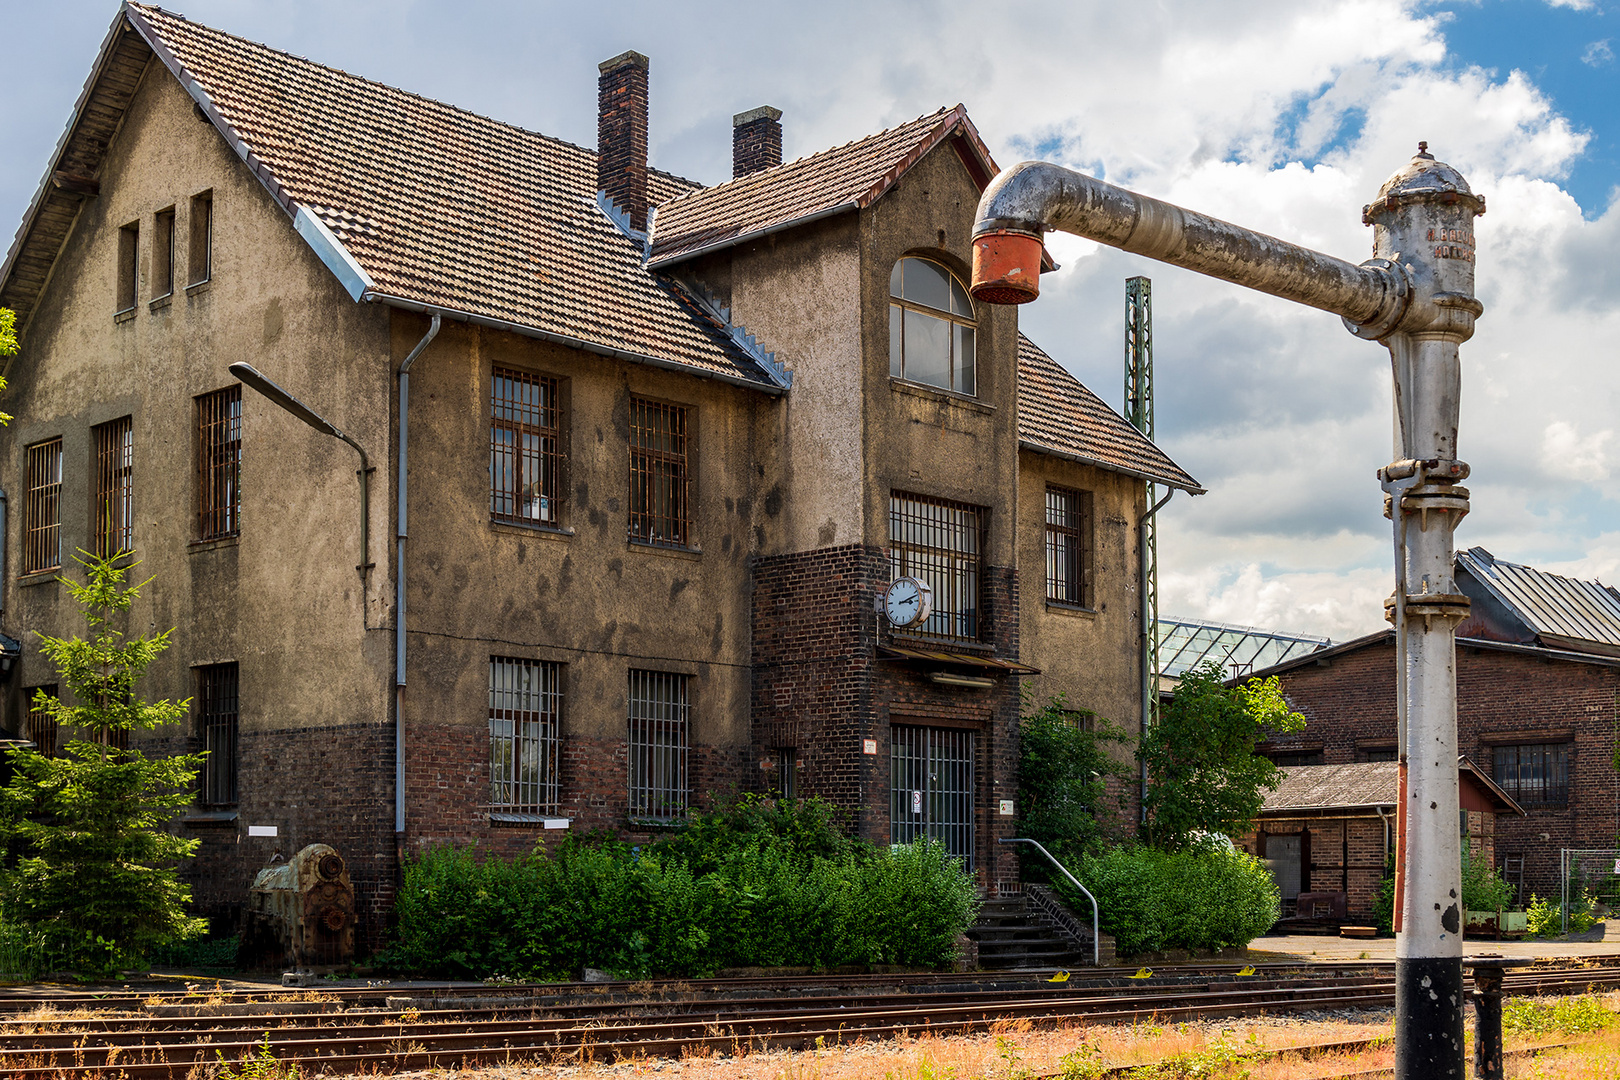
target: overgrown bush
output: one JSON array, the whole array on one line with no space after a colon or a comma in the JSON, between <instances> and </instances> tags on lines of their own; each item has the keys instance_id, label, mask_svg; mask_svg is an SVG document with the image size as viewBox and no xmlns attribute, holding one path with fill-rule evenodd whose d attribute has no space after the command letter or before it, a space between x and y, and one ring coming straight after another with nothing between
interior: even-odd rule
<instances>
[{"instance_id":1,"label":"overgrown bush","mask_svg":"<svg viewBox=\"0 0 1620 1080\"><path fill-rule=\"evenodd\" d=\"M1510 909L1514 891L1513 886L1506 882L1505 877L1486 859L1473 857L1466 848L1462 852L1461 871L1462 899L1464 908L1470 911L1492 912Z\"/></svg>"},{"instance_id":2,"label":"overgrown bush","mask_svg":"<svg viewBox=\"0 0 1620 1080\"><path fill-rule=\"evenodd\" d=\"M703 976L727 967L868 964L939 967L954 959L955 937L973 923L977 906L972 880L938 844L922 843L882 851L843 837L827 804L777 808L746 800L718 815L701 815L681 835L641 850L602 838L567 839L553 851L507 860L452 846L434 849L409 862L395 907L399 926L387 962L404 971L448 977L571 977L587 966L634 977L654 975Z\"/></svg>"},{"instance_id":3,"label":"overgrown bush","mask_svg":"<svg viewBox=\"0 0 1620 1080\"><path fill-rule=\"evenodd\" d=\"M1118 952L1124 956L1168 949L1214 949L1244 945L1270 928L1280 915L1280 893L1263 863L1251 855L1222 846L1168 852L1141 846L1121 847L1081 859L1075 868L1076 875L1097 898L1102 931L1114 935ZM1058 886L1076 912L1089 910L1089 903L1064 882Z\"/></svg>"},{"instance_id":4,"label":"overgrown bush","mask_svg":"<svg viewBox=\"0 0 1620 1080\"><path fill-rule=\"evenodd\" d=\"M1061 860L1097 853L1128 836L1133 829L1126 812L1128 784L1135 772L1125 757L1132 739L1121 727L1088 712L1070 709L1061 694L1021 717L1019 802L1021 834L1039 841ZM1030 857L1026 869L1044 878L1047 864L1034 852L1020 852ZM1115 795L1109 797L1108 780L1115 780Z\"/></svg>"}]
</instances>

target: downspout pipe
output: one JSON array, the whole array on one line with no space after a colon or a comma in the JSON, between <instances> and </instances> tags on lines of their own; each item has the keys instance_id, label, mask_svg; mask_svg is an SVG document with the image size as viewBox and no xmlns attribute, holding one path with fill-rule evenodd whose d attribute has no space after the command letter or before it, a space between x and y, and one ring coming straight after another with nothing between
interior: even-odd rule
<instances>
[{"instance_id":1,"label":"downspout pipe","mask_svg":"<svg viewBox=\"0 0 1620 1080\"><path fill-rule=\"evenodd\" d=\"M1146 738L1152 715L1152 694L1157 694L1153 671L1152 640L1153 627L1149 626L1147 546L1149 524L1178 490L1171 487L1142 517L1138 526L1138 585L1141 631L1140 655L1141 671L1140 738ZM1139 818L1146 824L1146 799L1148 788L1148 773L1145 760L1140 768Z\"/></svg>"},{"instance_id":2,"label":"downspout pipe","mask_svg":"<svg viewBox=\"0 0 1620 1080\"><path fill-rule=\"evenodd\" d=\"M398 443L396 472L397 480L396 577L395 718L395 778L394 827L397 839L405 832L405 769L404 690L406 683L406 569L405 552L407 535L408 479L408 426L409 370L439 333L442 322L441 313L434 312L427 332L405 358L398 371Z\"/></svg>"}]
</instances>

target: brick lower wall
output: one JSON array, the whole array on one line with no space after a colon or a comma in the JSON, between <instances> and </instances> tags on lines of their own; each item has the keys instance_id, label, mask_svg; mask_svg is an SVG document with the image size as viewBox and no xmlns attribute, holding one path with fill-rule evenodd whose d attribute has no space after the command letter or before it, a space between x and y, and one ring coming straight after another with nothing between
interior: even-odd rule
<instances>
[{"instance_id":1,"label":"brick lower wall","mask_svg":"<svg viewBox=\"0 0 1620 1080\"><path fill-rule=\"evenodd\" d=\"M386 724L354 724L272 730L243 730L239 733L237 817L234 821L202 828L182 821L173 828L182 835L202 841L194 858L181 865L182 878L192 887L194 909L213 920L216 930L238 929L254 876L279 852L285 859L311 843L330 844L345 859L356 896L356 942L363 952L382 947L396 887L397 867L393 829L393 728ZM140 747L150 755L195 751L194 738L170 737L143 740ZM276 837L249 837L249 825L276 826Z\"/></svg>"}]
</instances>

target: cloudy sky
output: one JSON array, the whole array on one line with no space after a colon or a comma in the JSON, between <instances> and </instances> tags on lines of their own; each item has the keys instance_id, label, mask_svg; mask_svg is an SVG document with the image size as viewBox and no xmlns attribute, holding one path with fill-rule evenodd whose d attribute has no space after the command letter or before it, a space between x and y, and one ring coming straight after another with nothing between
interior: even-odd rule
<instances>
[{"instance_id":1,"label":"cloudy sky","mask_svg":"<svg viewBox=\"0 0 1620 1080\"><path fill-rule=\"evenodd\" d=\"M652 157L655 165L710 183L728 178L730 115L765 102L783 109L787 156L807 154L962 101L1002 165L1036 156L1360 262L1371 250L1359 210L1423 138L1490 200L1477 228L1479 292L1487 311L1464 355L1463 457L1473 465L1473 510L1457 537L1510 560L1620 584L1620 392L1620 0L1142 0L1134 5L1085 0L1017 5L906 2L541 4L503 0L173 0L190 18L582 145L595 144L595 62L631 47L652 56ZM1337 319L1059 235L1050 243L1063 269L1043 282L1042 301L1023 310L1024 328L1114 406L1121 404L1123 279L1143 272L1154 279L1158 436L1171 454L1211 490L1194 501L1178 495L1161 518L1164 612L1344 638L1379 628L1392 557L1374 471L1391 457L1388 354L1345 333ZM0 111L0 230L19 223L116 8L109 0L4 1L6 37Z\"/></svg>"}]
</instances>

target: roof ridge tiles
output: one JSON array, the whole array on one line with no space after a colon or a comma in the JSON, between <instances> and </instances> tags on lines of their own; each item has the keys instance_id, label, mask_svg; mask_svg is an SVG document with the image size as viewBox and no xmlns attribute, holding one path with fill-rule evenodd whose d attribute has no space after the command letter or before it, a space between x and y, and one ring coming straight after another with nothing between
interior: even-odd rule
<instances>
[{"instance_id":1,"label":"roof ridge tiles","mask_svg":"<svg viewBox=\"0 0 1620 1080\"><path fill-rule=\"evenodd\" d=\"M200 31L228 38L296 62L326 71L448 110L498 127L510 129L560 146L594 156L598 153L597 148L587 146L440 99L299 54L200 22L181 13L156 5L142 3L137 0L125 0L126 6L144 15L153 13L182 22ZM703 183L669 171L649 166L648 172L689 186L692 191L706 190Z\"/></svg>"}]
</instances>

